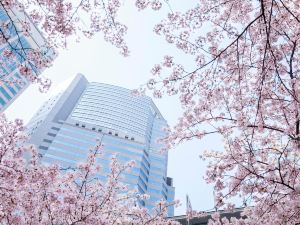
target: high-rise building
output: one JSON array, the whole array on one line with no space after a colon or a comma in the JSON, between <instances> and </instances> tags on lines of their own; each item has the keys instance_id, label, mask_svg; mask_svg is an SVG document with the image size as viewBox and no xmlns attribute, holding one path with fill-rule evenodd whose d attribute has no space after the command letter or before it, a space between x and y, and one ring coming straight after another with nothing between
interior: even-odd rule
<instances>
[{"instance_id":1,"label":"high-rise building","mask_svg":"<svg viewBox=\"0 0 300 225\"><path fill-rule=\"evenodd\" d=\"M84 76L78 74L65 91L48 100L39 110L28 124L28 132L31 137L30 142L36 145L38 149L43 163L58 163L63 166L71 166L86 158L87 150L96 144L97 140L101 139L104 146L104 154L101 160L103 171L107 171L109 167L109 159L114 153L118 153L118 158L123 161L135 160L136 164L132 170L124 174L123 182L127 183L129 187L137 190L142 194L147 194L151 197L140 204L151 209L158 200L174 201L174 189L171 178L167 177L167 171L168 157L167 152L160 151L163 146L157 141L166 135L163 129L168 125L151 99L146 96L133 96L130 90L121 87L100 83L88 82ZM173 215L174 208L169 206L169 216Z\"/></svg>"},{"instance_id":2,"label":"high-rise building","mask_svg":"<svg viewBox=\"0 0 300 225\"><path fill-rule=\"evenodd\" d=\"M0 5L0 75L0 112L4 111L30 84L26 78L20 74L18 67L19 64L24 64L27 58L27 54L32 49L38 50L48 58L53 57L55 55L52 49L46 47L45 40L40 32L32 22L25 12L15 9L5 9ZM32 69L35 75L38 75L42 72L31 62L27 62ZM29 33L24 34L22 24L26 24L30 29ZM12 55L8 56L3 53L8 50Z\"/></svg>"}]
</instances>

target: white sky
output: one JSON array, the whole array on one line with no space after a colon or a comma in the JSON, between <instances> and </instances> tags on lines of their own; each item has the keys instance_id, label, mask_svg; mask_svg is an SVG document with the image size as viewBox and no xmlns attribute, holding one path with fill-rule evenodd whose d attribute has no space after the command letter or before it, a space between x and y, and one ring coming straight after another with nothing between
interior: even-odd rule
<instances>
[{"instance_id":1,"label":"white sky","mask_svg":"<svg viewBox=\"0 0 300 225\"><path fill-rule=\"evenodd\" d=\"M156 35L152 32L154 24L158 22L165 16L168 11L166 8L158 13L153 12L149 10L145 12L139 12L131 6L127 6L122 9L121 20L127 24L129 28L127 37L126 37L131 53L130 57L125 58L120 55L118 49L103 41L100 34L91 39L84 39L79 43L70 43L67 50L62 50L51 68L46 70L42 75L51 79L53 83L51 90L46 94L41 94L36 85L31 85L6 111L7 117L11 119L18 118L22 118L26 124L44 101L48 99L55 87L64 81L73 77L78 73L84 74L89 81L107 83L121 86L126 88L133 89L146 82L151 76L150 70L154 64L160 62L165 54L174 55L187 66L192 59L184 55L174 47L166 43L163 38ZM185 196L189 193L193 209L198 210L210 210L213 206L213 198L212 189L203 179L205 172L205 164L199 157L200 152L206 149L222 149L222 143L216 136L211 136L200 141L192 141L182 144L175 149L170 150L169 155L168 176L173 177L174 181L176 199L179 199L183 205L175 209L175 215L185 214ZM172 127L175 124L177 119L182 113L178 100L174 97L167 97L160 100L154 99L154 101L165 118ZM194 4L197 0L182 1L178 0L169 1L174 11L178 10L182 10Z\"/></svg>"}]
</instances>

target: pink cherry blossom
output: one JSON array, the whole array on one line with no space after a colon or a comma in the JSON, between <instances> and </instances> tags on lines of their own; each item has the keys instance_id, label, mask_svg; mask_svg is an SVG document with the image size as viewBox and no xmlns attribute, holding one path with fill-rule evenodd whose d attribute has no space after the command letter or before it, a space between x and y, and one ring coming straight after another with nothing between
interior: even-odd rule
<instances>
[{"instance_id":1,"label":"pink cherry blossom","mask_svg":"<svg viewBox=\"0 0 300 225\"><path fill-rule=\"evenodd\" d=\"M169 137L165 140L170 147L193 138L202 138L210 134L220 135L224 142L224 151L206 151L200 156L211 161L208 167L206 177L207 182L214 184L215 194L215 204L216 208L231 209L236 206L231 203L232 198L238 196L242 202L241 207L245 207L243 214L245 218L232 220L214 216L209 224L296 224L300 222L299 204L300 162L300 103L299 92L300 76L299 72L300 58L299 38L300 30L300 2L296 0L287 1L275 0L250 1L232 0L228 1L204 0L187 10L180 12L172 12L155 26L154 32L163 37L166 41L194 59L188 63L180 61L180 56L176 54L176 61L170 56L164 58L161 63L153 67L162 69L151 70L160 76L153 76L151 90L155 96L160 97L165 94L178 93L184 112L182 116L171 130Z\"/></svg>"},{"instance_id":2,"label":"pink cherry blossom","mask_svg":"<svg viewBox=\"0 0 300 225\"><path fill-rule=\"evenodd\" d=\"M97 175L101 172L101 168L96 159L101 156L102 146L99 144L90 150L86 161L72 168L62 168L55 164L47 166L40 164L38 154L34 146L26 144L27 137L23 132L23 127L21 119L10 123L2 114L0 117L0 193L1 197L0 206L0 220L1 224L100 224L169 225L177 225L178 223L169 219L166 219L168 206L175 203L158 202L157 207L150 211L138 205L138 200L146 198L139 195L136 191L128 189L127 185L123 184L121 178L123 172L130 170L135 164L131 161L124 164L120 164L115 156L111 158L110 170L106 175L106 180L99 179Z\"/></svg>"}]
</instances>

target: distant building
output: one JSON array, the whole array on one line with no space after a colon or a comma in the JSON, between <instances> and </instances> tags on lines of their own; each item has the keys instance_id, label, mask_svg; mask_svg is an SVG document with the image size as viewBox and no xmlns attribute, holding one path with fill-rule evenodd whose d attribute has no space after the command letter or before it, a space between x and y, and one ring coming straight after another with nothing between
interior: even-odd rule
<instances>
[{"instance_id":1,"label":"distant building","mask_svg":"<svg viewBox=\"0 0 300 225\"><path fill-rule=\"evenodd\" d=\"M40 109L28 124L28 132L31 136L30 142L37 146L43 163L57 163L66 167L71 166L86 158L87 150L96 144L97 139L100 139L104 145L104 155L101 161L103 167L103 171L107 171L109 167L109 158L115 153L119 153L118 158L123 161L135 160L136 164L132 170L124 175L123 182L128 184L132 189L136 189L142 194L149 194L151 199L139 202L144 206L148 208L153 208L155 203L160 200L164 200L170 202L174 200L174 190L172 178L167 177L167 171L168 157L167 152L161 153L160 151L162 144L156 143L158 139L166 135L163 129L167 123L151 99L146 96L133 96L130 90L121 87L100 83L93 82L89 83L83 75L77 75L65 91L58 95L48 100ZM173 215L174 207L169 207L169 216Z\"/></svg>"},{"instance_id":2,"label":"distant building","mask_svg":"<svg viewBox=\"0 0 300 225\"><path fill-rule=\"evenodd\" d=\"M6 10L0 5L0 77L0 112L4 111L9 106L29 85L28 80L20 74L17 65L24 63L26 56L26 51L33 49L38 49L45 54L45 57L54 57L54 51L45 47L45 40L38 29L33 24L25 12L12 9ZM30 35L24 35L21 28L21 21L27 23L30 28ZM15 58L8 57L3 54L5 50L10 50ZM32 66L34 72L37 76L42 72L36 69Z\"/></svg>"},{"instance_id":3,"label":"distant building","mask_svg":"<svg viewBox=\"0 0 300 225\"><path fill-rule=\"evenodd\" d=\"M179 222L180 222L181 225L207 225L209 221L210 218L211 220L211 214L215 213L215 211L211 211L213 212L208 212L208 215L204 217L195 217L191 219L190 218L189 222L186 215L170 217L172 218L169 218ZM221 210L217 212L219 212L221 217L225 217L229 219L232 217L241 218L241 213L243 209L241 208L239 209L235 209L234 212L225 212Z\"/></svg>"}]
</instances>

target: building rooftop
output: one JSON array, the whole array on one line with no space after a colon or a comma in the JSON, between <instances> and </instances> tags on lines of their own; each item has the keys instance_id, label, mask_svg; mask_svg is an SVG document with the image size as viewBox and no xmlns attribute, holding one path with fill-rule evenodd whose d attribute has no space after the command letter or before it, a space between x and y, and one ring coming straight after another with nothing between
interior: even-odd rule
<instances>
[{"instance_id":1,"label":"building rooftop","mask_svg":"<svg viewBox=\"0 0 300 225\"><path fill-rule=\"evenodd\" d=\"M202 217L195 217L191 219L188 222L186 214L185 215L176 216L169 218L179 222L181 223L179 224L186 225L207 225L209 220L209 219L213 218L210 216L217 211L215 211L210 211L206 213L209 215ZM241 218L241 213L243 210L243 208L238 208L233 211L234 212L229 212L221 210L218 211L220 213L221 217L225 217L229 219L232 217Z\"/></svg>"}]
</instances>

